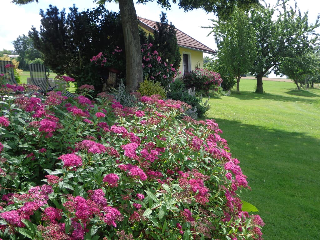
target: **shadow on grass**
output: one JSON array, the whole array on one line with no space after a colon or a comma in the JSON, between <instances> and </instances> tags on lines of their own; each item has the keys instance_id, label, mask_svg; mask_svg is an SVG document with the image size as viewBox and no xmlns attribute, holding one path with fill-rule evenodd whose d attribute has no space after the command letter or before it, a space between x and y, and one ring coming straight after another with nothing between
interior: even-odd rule
<instances>
[{"instance_id":1,"label":"shadow on grass","mask_svg":"<svg viewBox=\"0 0 320 240\"><path fill-rule=\"evenodd\" d=\"M223 131L222 137L227 139L233 156L240 160L240 165L245 175L248 175L248 182L253 191L246 191L242 193L242 199L255 205L259 209L259 213L267 225L263 229L264 239L319 239L320 219L320 193L319 195L320 181L320 139L313 138L303 134L282 131L275 129L269 129L254 125L242 124L241 122L222 119L215 119Z\"/></svg>"},{"instance_id":2,"label":"shadow on grass","mask_svg":"<svg viewBox=\"0 0 320 240\"><path fill-rule=\"evenodd\" d=\"M291 91L287 91L286 94L297 96L308 97L320 97L320 95L319 95L313 93L307 90L289 90ZM314 91L319 91L319 94L320 94L320 89L311 89Z\"/></svg>"},{"instance_id":3,"label":"shadow on grass","mask_svg":"<svg viewBox=\"0 0 320 240\"><path fill-rule=\"evenodd\" d=\"M296 102L313 103L318 100L320 99L320 95L319 95L309 92L309 94L305 93L296 93L295 89L290 91L286 93L290 94L295 96L286 96L274 94L267 93L259 94L254 92L246 91L241 91L240 93L234 92L229 96L232 97L237 98L240 100L257 100L261 99L266 100L280 101L287 102ZM309 97L307 98L300 98L302 97ZM298 97L293 97L296 96Z\"/></svg>"}]
</instances>

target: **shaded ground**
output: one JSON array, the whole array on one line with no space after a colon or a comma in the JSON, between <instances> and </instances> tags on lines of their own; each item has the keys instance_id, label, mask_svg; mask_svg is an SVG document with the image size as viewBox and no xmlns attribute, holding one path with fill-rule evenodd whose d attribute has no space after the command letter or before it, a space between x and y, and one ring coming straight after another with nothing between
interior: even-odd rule
<instances>
[{"instance_id":1,"label":"shaded ground","mask_svg":"<svg viewBox=\"0 0 320 240\"><path fill-rule=\"evenodd\" d=\"M263 77L263 81L271 81L286 82L292 82L292 81L291 79L281 78L269 78ZM251 76L247 77L243 77L240 79L255 79L255 78L254 76Z\"/></svg>"}]
</instances>

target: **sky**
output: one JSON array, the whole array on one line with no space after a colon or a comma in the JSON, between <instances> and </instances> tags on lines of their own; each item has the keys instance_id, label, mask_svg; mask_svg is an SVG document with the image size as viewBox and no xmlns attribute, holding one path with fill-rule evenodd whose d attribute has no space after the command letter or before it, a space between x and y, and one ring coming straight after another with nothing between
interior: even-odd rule
<instances>
[{"instance_id":1,"label":"sky","mask_svg":"<svg viewBox=\"0 0 320 240\"><path fill-rule=\"evenodd\" d=\"M26 5L16 5L10 2L12 0L0 0L0 7L1 11L0 16L0 50L13 50L14 48L12 42L17 39L19 35L27 35L33 26L39 30L41 17L39 16L40 9L46 10L50 4L57 6L60 11L64 8L67 9L75 4L80 11L96 7L97 5L91 0L39 0L39 3L30 3ZM208 36L210 29L202 27L208 27L212 26L212 21L210 20L216 17L212 14L208 14L204 11L199 9L186 12L179 8L176 4L172 4L171 10L162 9L156 2L149 2L145 4L135 4L136 11L138 16L159 22L161 11L166 12L168 21L172 23L175 27L189 35L212 49L216 49L214 38L212 34ZM311 23L314 23L320 11L320 1L316 0L297 0L298 6L302 12L309 11L309 19ZM106 3L106 7L108 10L118 12L119 10L117 3L111 2L113 3ZM275 4L276 0L265 0L272 5Z\"/></svg>"}]
</instances>

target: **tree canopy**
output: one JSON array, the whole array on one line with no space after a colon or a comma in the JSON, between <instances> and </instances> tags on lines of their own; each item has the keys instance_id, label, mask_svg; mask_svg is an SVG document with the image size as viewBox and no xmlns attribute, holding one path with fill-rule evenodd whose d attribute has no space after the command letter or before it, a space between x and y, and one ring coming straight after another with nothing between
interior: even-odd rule
<instances>
[{"instance_id":1,"label":"tree canopy","mask_svg":"<svg viewBox=\"0 0 320 240\"><path fill-rule=\"evenodd\" d=\"M320 26L318 21L313 24L309 24L308 19L308 13L302 14L298 8L289 7L285 1L284 3L273 7L267 6L254 9L250 11L250 19L256 34L256 43L257 55L250 71L257 79L257 93L263 93L263 88L262 77L272 69L277 74L281 73L280 67L284 59L292 58L305 54L317 41L317 36L314 30Z\"/></svg>"},{"instance_id":2,"label":"tree canopy","mask_svg":"<svg viewBox=\"0 0 320 240\"><path fill-rule=\"evenodd\" d=\"M237 79L237 91L239 91L239 85L241 76L249 72L249 70L253 63L255 59L256 55L256 41L253 28L250 22L249 16L245 13L242 9L236 8L227 20L220 19L216 20L212 20L214 25L212 32L215 36L216 43L218 48L218 62L220 66L219 72L223 71L222 75L231 77Z\"/></svg>"},{"instance_id":3,"label":"tree canopy","mask_svg":"<svg viewBox=\"0 0 320 240\"><path fill-rule=\"evenodd\" d=\"M137 15L134 7L133 0L119 0L119 5L122 24L125 47L126 59L126 76L127 90L130 92L136 90L139 84L143 79L140 44ZM243 8L251 6L253 4L258 4L260 0L199 0L195 1L191 0L172 0L172 3L177 4L186 11L194 9L201 8L208 12L212 12L217 14L220 16L226 16L232 12L235 6L238 6ZM170 8L171 4L169 0L157 0L157 3L163 7ZM13 0L14 3L19 4L24 4L36 1L37 3L38 0ZM97 3L102 4L106 2L110 2L113 0L96 0ZM145 3L150 0L138 0L139 3Z\"/></svg>"},{"instance_id":4,"label":"tree canopy","mask_svg":"<svg viewBox=\"0 0 320 240\"><path fill-rule=\"evenodd\" d=\"M32 61L38 58L41 58L41 53L36 49L35 48L33 42L31 38L23 34L23 35L18 37L13 43L15 51L19 56L18 58L19 64L19 68L23 70L29 70L28 64Z\"/></svg>"}]
</instances>

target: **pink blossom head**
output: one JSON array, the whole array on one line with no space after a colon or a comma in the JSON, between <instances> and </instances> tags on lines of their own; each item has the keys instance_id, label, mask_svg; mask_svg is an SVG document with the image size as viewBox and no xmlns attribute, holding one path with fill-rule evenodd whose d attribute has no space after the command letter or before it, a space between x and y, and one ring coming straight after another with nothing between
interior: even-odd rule
<instances>
[{"instance_id":1,"label":"pink blossom head","mask_svg":"<svg viewBox=\"0 0 320 240\"><path fill-rule=\"evenodd\" d=\"M116 187L118 186L119 176L117 174L111 173L109 174L108 174L104 177L103 182L104 182L108 183L110 187Z\"/></svg>"},{"instance_id":2,"label":"pink blossom head","mask_svg":"<svg viewBox=\"0 0 320 240\"><path fill-rule=\"evenodd\" d=\"M0 126L8 127L10 123L8 119L6 117L2 116L1 118L0 116Z\"/></svg>"},{"instance_id":3,"label":"pink blossom head","mask_svg":"<svg viewBox=\"0 0 320 240\"><path fill-rule=\"evenodd\" d=\"M45 209L43 214L42 216L42 220L46 221L50 221L51 223L55 223L62 218L62 211L61 209L57 209L53 207L49 207Z\"/></svg>"},{"instance_id":4,"label":"pink blossom head","mask_svg":"<svg viewBox=\"0 0 320 240\"><path fill-rule=\"evenodd\" d=\"M97 112L96 114L95 112L95 116L98 118L104 118L105 116L105 114L101 112Z\"/></svg>"},{"instance_id":5,"label":"pink blossom head","mask_svg":"<svg viewBox=\"0 0 320 240\"><path fill-rule=\"evenodd\" d=\"M103 220L106 224L115 227L117 227L117 225L115 221L117 221L121 220L121 216L122 216L120 212L115 208L107 206L103 209L105 213Z\"/></svg>"},{"instance_id":6,"label":"pink blossom head","mask_svg":"<svg viewBox=\"0 0 320 240\"><path fill-rule=\"evenodd\" d=\"M139 193L136 195L139 200L142 200L146 197L142 194Z\"/></svg>"},{"instance_id":7,"label":"pink blossom head","mask_svg":"<svg viewBox=\"0 0 320 240\"><path fill-rule=\"evenodd\" d=\"M63 154L65 155L61 155L58 159L62 160L64 164L64 167L77 167L82 166L82 161L81 157L75 154Z\"/></svg>"},{"instance_id":8,"label":"pink blossom head","mask_svg":"<svg viewBox=\"0 0 320 240\"><path fill-rule=\"evenodd\" d=\"M4 148L2 143L0 141L0 154L2 152L3 148Z\"/></svg>"},{"instance_id":9,"label":"pink blossom head","mask_svg":"<svg viewBox=\"0 0 320 240\"><path fill-rule=\"evenodd\" d=\"M97 154L104 153L106 151L106 147L103 145L94 141L90 140L83 140L82 142L76 143L76 147L79 149L84 149L88 151L90 153L95 153L93 154L99 153Z\"/></svg>"},{"instance_id":10,"label":"pink blossom head","mask_svg":"<svg viewBox=\"0 0 320 240\"><path fill-rule=\"evenodd\" d=\"M53 175L47 175L45 176L47 179L48 184L52 185L54 184L58 184L60 180L61 179L57 176Z\"/></svg>"}]
</instances>

